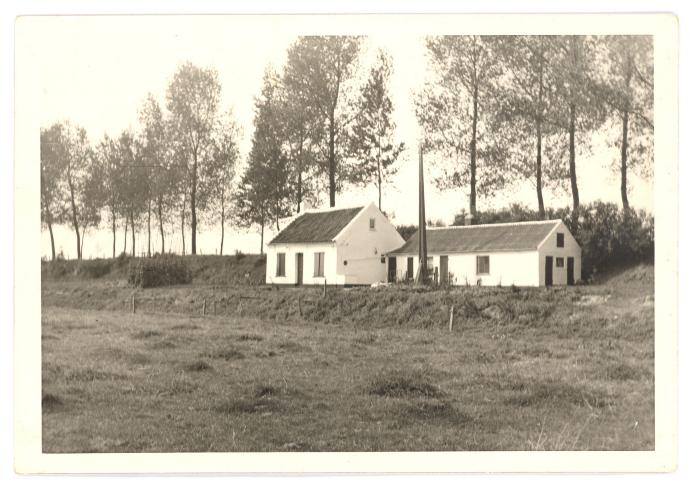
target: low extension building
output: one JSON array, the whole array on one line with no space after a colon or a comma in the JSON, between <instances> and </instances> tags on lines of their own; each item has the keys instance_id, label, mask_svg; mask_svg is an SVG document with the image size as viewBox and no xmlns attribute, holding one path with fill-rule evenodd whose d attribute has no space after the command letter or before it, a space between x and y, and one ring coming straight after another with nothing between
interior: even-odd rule
<instances>
[{"instance_id":1,"label":"low extension building","mask_svg":"<svg viewBox=\"0 0 700 491\"><path fill-rule=\"evenodd\" d=\"M427 229L427 265L429 273L435 281L443 284L448 282L455 285L532 286L573 285L581 279L581 248L562 220L445 227ZM411 281L417 272L419 243L417 232L404 244L388 253L387 270L388 281Z\"/></svg>"},{"instance_id":2,"label":"low extension building","mask_svg":"<svg viewBox=\"0 0 700 491\"><path fill-rule=\"evenodd\" d=\"M267 251L266 282L270 284L291 285L366 285L386 280L385 254L402 246L405 242L386 216L371 202L365 207L345 208L336 208L325 210L308 210L298 215L269 242Z\"/></svg>"}]
</instances>

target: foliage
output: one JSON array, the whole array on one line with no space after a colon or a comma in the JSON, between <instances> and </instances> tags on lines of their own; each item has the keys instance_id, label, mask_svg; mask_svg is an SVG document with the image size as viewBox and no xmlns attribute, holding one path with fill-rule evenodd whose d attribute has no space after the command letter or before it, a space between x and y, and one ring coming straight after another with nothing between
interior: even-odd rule
<instances>
[{"instance_id":1,"label":"foliage","mask_svg":"<svg viewBox=\"0 0 700 491\"><path fill-rule=\"evenodd\" d=\"M437 155L438 167L440 173L436 180L439 189L468 188L470 195L469 207L473 215L476 211L477 195L487 196L502 188L506 181L503 149L493 131L495 110L494 101L497 95L495 84L503 68L494 54L495 40L488 36L441 36L429 38L426 43L430 58L431 76L416 100L416 116L424 134L424 149Z\"/></svg>"},{"instance_id":2,"label":"foliage","mask_svg":"<svg viewBox=\"0 0 700 491\"><path fill-rule=\"evenodd\" d=\"M350 154L354 156L355 164L352 169L353 176L350 181L364 185L373 181L378 189L378 207L382 210L382 183L388 181L397 171L395 164L400 154L405 148L404 142L394 142L395 124L393 120L393 104L389 94L388 82L392 72L391 59L386 53L380 51L377 62L371 69L369 78L361 89L360 97L355 103L354 111L357 115L350 131L349 144Z\"/></svg>"},{"instance_id":3,"label":"foliage","mask_svg":"<svg viewBox=\"0 0 700 491\"><path fill-rule=\"evenodd\" d=\"M185 261L180 257L173 255L166 254L151 258L145 258L132 260L129 265L127 280L130 285L145 288L192 283L192 275Z\"/></svg>"},{"instance_id":4,"label":"foliage","mask_svg":"<svg viewBox=\"0 0 700 491\"><path fill-rule=\"evenodd\" d=\"M355 36L305 36L297 39L288 51L287 68L285 74L285 84L297 99L297 104L311 108L317 119L312 126L321 128L323 138L320 147L322 173L328 177L328 190L330 206L335 206L335 194L341 188L344 181L352 181L352 176L344 164L347 155L347 126L354 116L348 100L349 88L356 73L362 38Z\"/></svg>"}]
</instances>

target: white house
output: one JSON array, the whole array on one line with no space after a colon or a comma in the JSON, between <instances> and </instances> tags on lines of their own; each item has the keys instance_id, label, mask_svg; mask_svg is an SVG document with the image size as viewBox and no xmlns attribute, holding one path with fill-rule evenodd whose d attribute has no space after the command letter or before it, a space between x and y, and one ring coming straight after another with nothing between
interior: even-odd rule
<instances>
[{"instance_id":1,"label":"white house","mask_svg":"<svg viewBox=\"0 0 700 491\"><path fill-rule=\"evenodd\" d=\"M385 253L398 248L406 243L386 217L374 204L370 204L364 207L348 208L335 208L327 210L307 210L296 217L268 243L266 271L266 282L272 284L305 285L319 284L340 285L364 285L386 280Z\"/></svg>"},{"instance_id":2,"label":"white house","mask_svg":"<svg viewBox=\"0 0 700 491\"><path fill-rule=\"evenodd\" d=\"M572 285L581 279L581 248L562 220L445 227L427 229L428 269L441 284L449 281L457 285L547 286L552 285ZM402 246L388 253L387 276L390 281L413 279L418 267L418 234L416 233Z\"/></svg>"}]
</instances>

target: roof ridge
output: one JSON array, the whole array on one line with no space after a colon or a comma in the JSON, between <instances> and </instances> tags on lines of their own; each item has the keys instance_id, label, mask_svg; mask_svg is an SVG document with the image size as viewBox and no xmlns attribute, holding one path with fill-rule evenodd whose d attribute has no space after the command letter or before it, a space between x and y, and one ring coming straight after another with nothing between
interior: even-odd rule
<instances>
[{"instance_id":1,"label":"roof ridge","mask_svg":"<svg viewBox=\"0 0 700 491\"><path fill-rule=\"evenodd\" d=\"M364 209L367 205L362 206L355 206L333 207L317 208L305 210L300 214L313 213L321 213L337 211L357 209Z\"/></svg>"},{"instance_id":2,"label":"roof ridge","mask_svg":"<svg viewBox=\"0 0 700 491\"><path fill-rule=\"evenodd\" d=\"M561 219L552 219L550 220L526 221L483 224L465 225L455 225L440 227L426 227L426 230L443 230L458 229L477 228L481 228L503 226L520 226L538 224L546 224L550 223L553 224L558 223L562 221Z\"/></svg>"}]
</instances>

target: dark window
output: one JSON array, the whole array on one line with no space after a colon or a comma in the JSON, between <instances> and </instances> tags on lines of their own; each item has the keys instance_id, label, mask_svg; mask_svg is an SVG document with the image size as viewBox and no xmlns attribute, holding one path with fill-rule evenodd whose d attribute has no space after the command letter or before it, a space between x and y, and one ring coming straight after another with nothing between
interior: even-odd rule
<instances>
[{"instance_id":1,"label":"dark window","mask_svg":"<svg viewBox=\"0 0 700 491\"><path fill-rule=\"evenodd\" d=\"M557 247L563 248L564 246L564 233L557 233Z\"/></svg>"},{"instance_id":2,"label":"dark window","mask_svg":"<svg viewBox=\"0 0 700 491\"><path fill-rule=\"evenodd\" d=\"M564 258L562 257L557 257L556 260L556 267L564 267Z\"/></svg>"},{"instance_id":3,"label":"dark window","mask_svg":"<svg viewBox=\"0 0 700 491\"><path fill-rule=\"evenodd\" d=\"M370 218L369 221L369 229L371 230L375 230L375 218Z\"/></svg>"},{"instance_id":4,"label":"dark window","mask_svg":"<svg viewBox=\"0 0 700 491\"><path fill-rule=\"evenodd\" d=\"M409 280L413 279L413 257L409 257L407 260L407 279Z\"/></svg>"},{"instance_id":5,"label":"dark window","mask_svg":"<svg viewBox=\"0 0 700 491\"><path fill-rule=\"evenodd\" d=\"M344 260L343 263L344 266L347 266L347 262L348 264L347 260Z\"/></svg>"},{"instance_id":6,"label":"dark window","mask_svg":"<svg viewBox=\"0 0 700 491\"><path fill-rule=\"evenodd\" d=\"M490 271L490 267L489 256L477 256L477 274L489 274Z\"/></svg>"},{"instance_id":7,"label":"dark window","mask_svg":"<svg viewBox=\"0 0 700 491\"><path fill-rule=\"evenodd\" d=\"M382 264L385 264L386 260L386 258L385 257L381 257L381 260L380 260Z\"/></svg>"},{"instance_id":8,"label":"dark window","mask_svg":"<svg viewBox=\"0 0 700 491\"><path fill-rule=\"evenodd\" d=\"M285 253L277 253L277 261L276 276L279 277L284 277L285 275Z\"/></svg>"},{"instance_id":9,"label":"dark window","mask_svg":"<svg viewBox=\"0 0 700 491\"><path fill-rule=\"evenodd\" d=\"M314 254L314 277L324 277L324 252L318 252Z\"/></svg>"}]
</instances>

